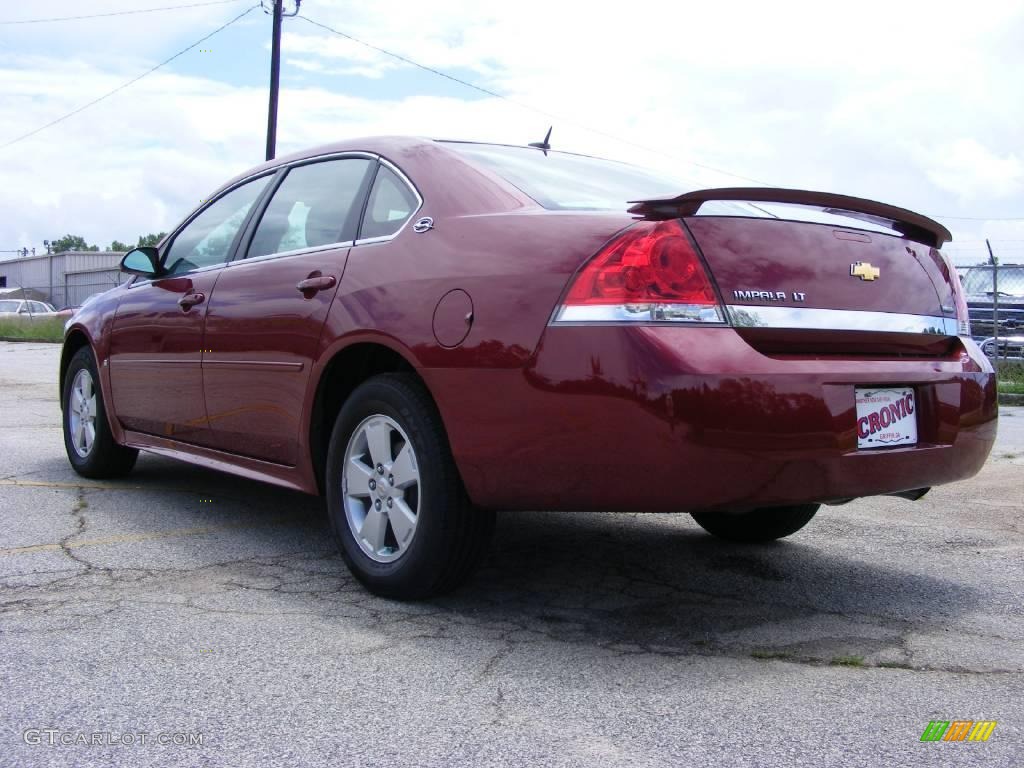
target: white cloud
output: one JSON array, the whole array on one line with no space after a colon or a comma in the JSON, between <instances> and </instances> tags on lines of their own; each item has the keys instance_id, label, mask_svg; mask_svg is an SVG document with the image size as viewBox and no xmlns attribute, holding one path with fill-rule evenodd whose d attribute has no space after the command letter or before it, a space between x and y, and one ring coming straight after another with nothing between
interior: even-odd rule
<instances>
[{"instance_id":1,"label":"white cloud","mask_svg":"<svg viewBox=\"0 0 1024 768\"><path fill-rule=\"evenodd\" d=\"M1001 198L1020 195L1024 188L1024 167L1016 154L997 155L974 139L961 138L936 147L929 153L933 167L928 173L928 177L938 186L957 194L961 199L969 201L982 197Z\"/></svg>"},{"instance_id":2,"label":"white cloud","mask_svg":"<svg viewBox=\"0 0 1024 768\"><path fill-rule=\"evenodd\" d=\"M429 135L522 143L540 138L552 122L554 146L664 167L698 186L748 183L692 164L698 163L781 185L826 189L881 199L927 213L993 217L992 222L948 220L967 254L985 237L1018 234L993 219L1024 215L1019 127L1024 123L1024 100L1015 97L1024 63L1024 5L1019 0L965 5L865 2L853 9L816 2L703 4L649 3L636 12L605 4L522 2L508 9L468 0L437 0L432 3L307 3L302 14L434 68L453 72L509 97L503 101L466 90L464 96L389 96L389 75L452 95L453 84L295 18L286 22L284 71L302 71L306 85L281 90L279 153L327 141L376 133ZM0 153L5 183L0 186L0 243L36 245L54 233L55 218L99 243L169 226L211 188L262 158L266 95L262 87L237 88L210 78L176 76L165 70L47 132ZM241 4L183 19L178 13L143 25L144 16L124 17L105 45L61 32L60 45L38 45L0 58L0 139L52 119L127 79L187 40L240 12ZM365 98L333 90L332 74L373 79ZM245 21L270 26L257 11ZM79 4L56 2L53 15ZM533 106L554 119L510 102Z\"/></svg>"},{"instance_id":3,"label":"white cloud","mask_svg":"<svg viewBox=\"0 0 1024 768\"><path fill-rule=\"evenodd\" d=\"M283 66L297 69L306 72L322 75L354 76L372 79L378 79L384 76L387 71L396 67L388 62L380 62L372 64L348 66L327 66L317 59L288 58L284 62Z\"/></svg>"}]
</instances>

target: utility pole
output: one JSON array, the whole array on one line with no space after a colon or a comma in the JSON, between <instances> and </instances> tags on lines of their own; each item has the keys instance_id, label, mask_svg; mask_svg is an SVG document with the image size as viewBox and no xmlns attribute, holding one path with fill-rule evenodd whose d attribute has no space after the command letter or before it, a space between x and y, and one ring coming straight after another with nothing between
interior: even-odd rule
<instances>
[{"instance_id":1,"label":"utility pole","mask_svg":"<svg viewBox=\"0 0 1024 768\"><path fill-rule=\"evenodd\" d=\"M272 15L273 19L272 32L270 83L266 148L266 161L274 159L276 154L276 141L279 83L281 29L282 31L282 19L286 16L294 16L298 14L301 0L295 0L295 11L289 14L283 12L283 0L270 0L273 4Z\"/></svg>"},{"instance_id":2,"label":"utility pole","mask_svg":"<svg viewBox=\"0 0 1024 768\"><path fill-rule=\"evenodd\" d=\"M990 257L990 262L992 269L993 323L994 350L993 359L997 360L999 356L999 314L998 310L999 302L998 279L998 261L994 255L989 241L986 237L986 244Z\"/></svg>"},{"instance_id":3,"label":"utility pole","mask_svg":"<svg viewBox=\"0 0 1024 768\"><path fill-rule=\"evenodd\" d=\"M266 161L275 159L279 80L280 56L280 45L283 5L283 0L273 0L273 19L271 57L270 86L267 133L266 154Z\"/></svg>"}]
</instances>

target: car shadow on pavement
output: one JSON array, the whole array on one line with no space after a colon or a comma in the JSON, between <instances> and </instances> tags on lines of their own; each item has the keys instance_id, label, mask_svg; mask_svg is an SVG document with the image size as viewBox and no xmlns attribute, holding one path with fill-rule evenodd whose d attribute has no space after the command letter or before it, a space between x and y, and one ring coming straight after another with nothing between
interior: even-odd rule
<instances>
[{"instance_id":1,"label":"car shadow on pavement","mask_svg":"<svg viewBox=\"0 0 1024 768\"><path fill-rule=\"evenodd\" d=\"M905 664L911 656L903 648L910 632L941 631L979 599L971 586L912 572L879 552L866 549L863 558L838 553L828 542L852 535L823 512L806 530L830 531L825 536L802 532L788 540L761 545L734 545L706 535L687 515L592 513L501 513L490 554L476 575L455 593L411 606L369 596L352 578L335 552L321 499L157 457L145 456L130 476L102 484L112 490L123 488L161 504L161 522L169 528L189 528L201 514L204 524L226 523L220 536L238 550L254 554L233 562L211 554L208 577L230 588L220 596L230 602L229 590L241 585L268 589L266 610L320 615L337 621L354 620L362 613L401 616L411 611L436 636L474 627L513 642L568 642L618 650L673 654L720 653L827 663L836 659L868 659L868 663ZM163 554L172 561L187 561L200 543L195 537L162 539ZM26 480L41 476L66 483L76 478L64 468L40 466ZM139 516L125 525L135 530L149 520L132 505L115 513ZM87 517L101 513L103 499L91 499ZM218 498L221 506L202 508L199 496Z\"/></svg>"},{"instance_id":2,"label":"car shadow on pavement","mask_svg":"<svg viewBox=\"0 0 1024 768\"><path fill-rule=\"evenodd\" d=\"M499 516L499 527L491 557L476 578L460 591L436 602L475 622L491 620L516 626L513 636L596 644L616 649L668 653L732 653L764 659L773 658L826 663L909 665L910 654L903 648L908 633L941 631L978 600L978 592L969 586L901 569L897 564L848 558L819 543L803 543L800 534L789 540L759 545L737 545L705 535L687 515L637 514L509 513ZM832 525L825 512L810 525Z\"/></svg>"}]
</instances>

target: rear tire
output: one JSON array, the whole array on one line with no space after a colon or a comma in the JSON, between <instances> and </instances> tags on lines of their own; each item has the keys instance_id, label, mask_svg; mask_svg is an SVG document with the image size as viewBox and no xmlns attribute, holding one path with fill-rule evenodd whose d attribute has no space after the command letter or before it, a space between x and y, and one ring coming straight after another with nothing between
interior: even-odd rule
<instances>
[{"instance_id":1,"label":"rear tire","mask_svg":"<svg viewBox=\"0 0 1024 768\"><path fill-rule=\"evenodd\" d=\"M356 388L343 405L332 433L325 477L329 518L342 556L355 578L374 594L400 600L422 599L452 590L468 578L486 552L494 527L494 513L473 508L462 486L441 418L429 394L415 376L407 374L384 374L373 377Z\"/></svg>"},{"instance_id":2,"label":"rear tire","mask_svg":"<svg viewBox=\"0 0 1024 768\"><path fill-rule=\"evenodd\" d=\"M62 416L65 448L72 467L79 475L93 479L103 479L119 477L129 473L136 463L139 451L116 444L110 429L95 359L90 348L86 346L78 350L72 358L67 368L62 396L63 411Z\"/></svg>"},{"instance_id":3,"label":"rear tire","mask_svg":"<svg viewBox=\"0 0 1024 768\"><path fill-rule=\"evenodd\" d=\"M819 503L778 507L759 508L742 513L693 513L692 517L704 530L720 538L736 542L754 543L771 541L789 536L804 527L814 516L820 507Z\"/></svg>"}]
</instances>

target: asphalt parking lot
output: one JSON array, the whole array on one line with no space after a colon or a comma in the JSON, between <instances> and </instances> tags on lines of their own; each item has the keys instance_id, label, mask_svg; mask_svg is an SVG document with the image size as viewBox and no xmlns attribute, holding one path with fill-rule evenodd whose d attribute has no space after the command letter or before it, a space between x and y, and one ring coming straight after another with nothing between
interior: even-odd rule
<instances>
[{"instance_id":1,"label":"asphalt parking lot","mask_svg":"<svg viewBox=\"0 0 1024 768\"><path fill-rule=\"evenodd\" d=\"M174 765L629 766L708 765L749 766L1020 765L1024 708L1024 534L1024 409L1003 409L998 447L977 479L936 490L917 503L883 497L824 509L808 527L784 543L741 548L712 540L685 515L501 514L493 552L477 579L453 596L427 603L399 604L371 597L352 581L334 550L319 500L144 454L132 476L116 482L86 481L72 473L63 451L55 382L59 349L54 345L0 343L0 766ZM920 735L930 720L994 720L999 723L987 743L921 743ZM202 745L153 744L158 734L202 734ZM77 743L97 733L108 741L134 735L134 744Z\"/></svg>"}]
</instances>

